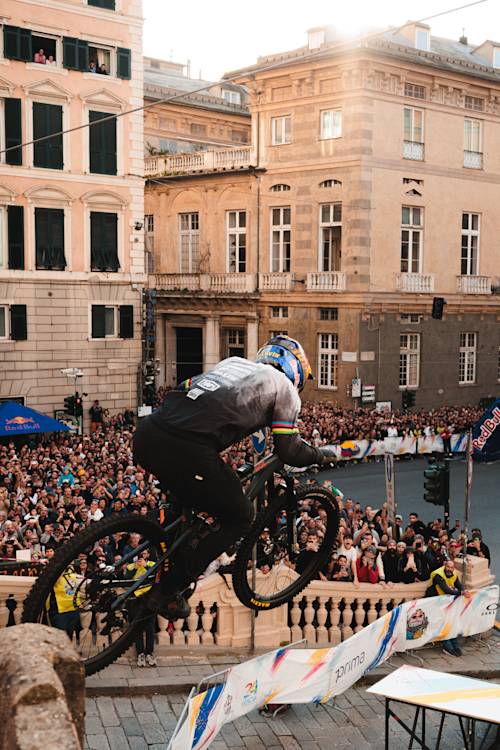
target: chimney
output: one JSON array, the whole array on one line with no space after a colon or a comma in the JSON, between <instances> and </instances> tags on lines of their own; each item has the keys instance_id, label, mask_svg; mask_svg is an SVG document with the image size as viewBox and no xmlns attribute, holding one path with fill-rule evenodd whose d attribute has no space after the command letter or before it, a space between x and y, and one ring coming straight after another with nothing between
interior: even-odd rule
<instances>
[{"instance_id":1,"label":"chimney","mask_svg":"<svg viewBox=\"0 0 500 750\"><path fill-rule=\"evenodd\" d=\"M468 45L468 40L466 36L465 35L465 28L464 30L463 28L461 37L459 39L459 43L463 44L464 45Z\"/></svg>"}]
</instances>

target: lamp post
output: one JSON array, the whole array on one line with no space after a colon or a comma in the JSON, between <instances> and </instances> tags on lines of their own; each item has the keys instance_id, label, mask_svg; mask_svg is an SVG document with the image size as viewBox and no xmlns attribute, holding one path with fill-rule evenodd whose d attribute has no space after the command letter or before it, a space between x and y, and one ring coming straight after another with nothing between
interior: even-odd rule
<instances>
[{"instance_id":1,"label":"lamp post","mask_svg":"<svg viewBox=\"0 0 500 750\"><path fill-rule=\"evenodd\" d=\"M74 403L76 408L77 400L79 396L77 389L77 385L78 379L83 377L83 371L79 368L74 367L72 368L65 368L61 369L61 374L65 375L66 377L74 379ZM78 422L78 434L83 434L83 412L77 415L75 412L75 416L77 416Z\"/></svg>"}]
</instances>

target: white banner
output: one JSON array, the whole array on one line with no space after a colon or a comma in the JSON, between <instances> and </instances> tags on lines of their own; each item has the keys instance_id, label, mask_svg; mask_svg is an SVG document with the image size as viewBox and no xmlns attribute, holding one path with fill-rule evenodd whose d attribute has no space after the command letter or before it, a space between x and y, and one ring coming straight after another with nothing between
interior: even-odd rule
<instances>
[{"instance_id":1,"label":"white banner","mask_svg":"<svg viewBox=\"0 0 500 750\"><path fill-rule=\"evenodd\" d=\"M329 445L328 448L334 452L338 460L348 460L368 458L376 456L382 456L389 452L394 455L440 453L444 452L443 442L440 436L424 437L409 437L388 437L382 440L369 441L365 440L347 440L339 445ZM451 439L451 447L452 453L466 452L466 434L454 434Z\"/></svg>"},{"instance_id":2,"label":"white banner","mask_svg":"<svg viewBox=\"0 0 500 750\"><path fill-rule=\"evenodd\" d=\"M189 703L188 715L172 744L172 750L203 750L209 746L223 725L267 703L324 703L345 691L364 675L388 659L393 653L417 648L426 644L459 636L468 636L486 631L494 625L498 604L499 586L490 586L474 593L471 598L446 596L421 599L402 604L335 647L315 649L283 648L235 666L229 671L226 683L218 685L192 698Z\"/></svg>"}]
</instances>

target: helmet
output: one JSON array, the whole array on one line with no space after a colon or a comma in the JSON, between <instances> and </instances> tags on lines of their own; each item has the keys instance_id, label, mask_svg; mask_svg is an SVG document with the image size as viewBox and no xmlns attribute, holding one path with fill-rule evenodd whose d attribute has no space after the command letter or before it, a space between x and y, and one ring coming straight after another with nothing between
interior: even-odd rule
<instances>
[{"instance_id":1,"label":"helmet","mask_svg":"<svg viewBox=\"0 0 500 750\"><path fill-rule=\"evenodd\" d=\"M285 374L299 392L302 390L307 379L313 379L311 367L303 348L298 341L284 335L278 335L269 340L257 353L255 361L259 363L272 365Z\"/></svg>"}]
</instances>

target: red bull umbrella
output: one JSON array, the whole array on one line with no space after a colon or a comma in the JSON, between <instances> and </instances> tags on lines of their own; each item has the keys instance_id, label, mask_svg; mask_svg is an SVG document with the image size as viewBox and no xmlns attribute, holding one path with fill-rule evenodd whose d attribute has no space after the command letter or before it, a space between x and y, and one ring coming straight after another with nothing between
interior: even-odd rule
<instances>
[{"instance_id":1,"label":"red bull umbrella","mask_svg":"<svg viewBox=\"0 0 500 750\"><path fill-rule=\"evenodd\" d=\"M58 431L68 431L69 429L66 425L54 419L13 401L8 401L0 405L0 436L12 436L37 433L46 433Z\"/></svg>"}]
</instances>

